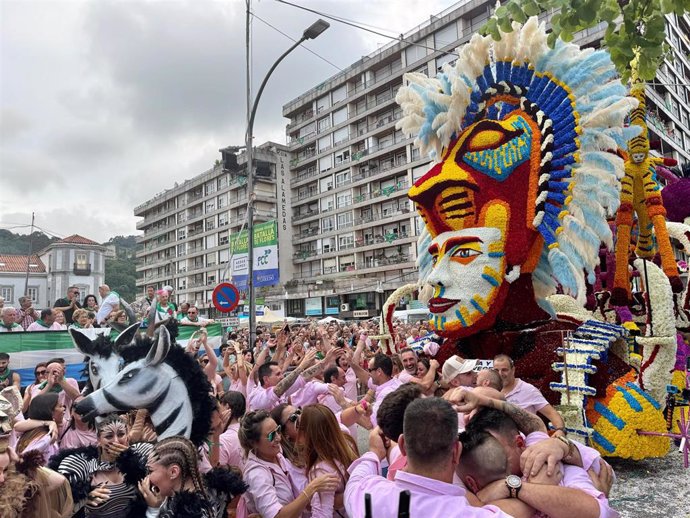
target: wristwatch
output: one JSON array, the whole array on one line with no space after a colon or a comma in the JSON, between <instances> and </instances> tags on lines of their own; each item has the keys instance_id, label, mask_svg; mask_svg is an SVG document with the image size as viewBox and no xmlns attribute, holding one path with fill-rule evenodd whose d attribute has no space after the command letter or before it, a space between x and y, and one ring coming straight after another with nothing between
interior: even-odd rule
<instances>
[{"instance_id":1,"label":"wristwatch","mask_svg":"<svg viewBox=\"0 0 690 518\"><path fill-rule=\"evenodd\" d=\"M575 446L574 445L570 440L566 438L561 436L557 436L556 439L559 440L568 446L568 452L562 459L564 462L566 459L570 459L573 455Z\"/></svg>"},{"instance_id":2,"label":"wristwatch","mask_svg":"<svg viewBox=\"0 0 690 518\"><path fill-rule=\"evenodd\" d=\"M509 490L511 498L517 498L520 490L522 486L522 479L518 476L514 475L510 475L506 477L505 483Z\"/></svg>"}]
</instances>

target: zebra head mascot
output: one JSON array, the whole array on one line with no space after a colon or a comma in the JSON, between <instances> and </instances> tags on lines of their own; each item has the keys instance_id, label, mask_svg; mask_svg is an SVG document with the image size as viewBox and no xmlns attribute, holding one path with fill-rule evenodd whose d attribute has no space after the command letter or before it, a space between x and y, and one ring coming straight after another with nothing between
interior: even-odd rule
<instances>
[{"instance_id":1,"label":"zebra head mascot","mask_svg":"<svg viewBox=\"0 0 690 518\"><path fill-rule=\"evenodd\" d=\"M120 352L125 359L125 365L117 374L75 405L76 411L86 420L111 412L123 412L139 409L148 410L159 440L173 436L184 436L199 446L205 440L210 429L211 415L215 406L209 394L211 387L199 364L171 341L170 334L165 326L161 326L155 339L147 335L137 335L133 343ZM134 351L148 351L144 354L136 354L134 359L128 354ZM81 341L88 338L79 333L77 339Z\"/></svg>"}]
</instances>

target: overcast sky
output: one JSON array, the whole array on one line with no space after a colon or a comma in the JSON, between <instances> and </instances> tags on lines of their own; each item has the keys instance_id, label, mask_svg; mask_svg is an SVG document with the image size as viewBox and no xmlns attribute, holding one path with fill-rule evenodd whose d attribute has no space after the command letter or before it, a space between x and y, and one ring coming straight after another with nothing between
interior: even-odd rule
<instances>
[{"instance_id":1,"label":"overcast sky","mask_svg":"<svg viewBox=\"0 0 690 518\"><path fill-rule=\"evenodd\" d=\"M229 144L243 144L245 127L245 4L243 0L208 1L78 0L0 0L0 227L24 233L34 210L38 226L63 237L75 233L102 242L115 235L136 234L133 207L175 184L207 170L219 156L218 149ZM255 142L286 141L281 106L339 70L305 49L296 49L274 73L262 97L255 127ZM345 0L293 1L312 9L383 29L393 35L406 32L455 2L451 0ZM306 46L342 69L391 40L331 21L331 28ZM252 1L256 15L295 39L319 16L270 0ZM253 22L255 90L274 61L292 42L256 18Z\"/></svg>"}]
</instances>

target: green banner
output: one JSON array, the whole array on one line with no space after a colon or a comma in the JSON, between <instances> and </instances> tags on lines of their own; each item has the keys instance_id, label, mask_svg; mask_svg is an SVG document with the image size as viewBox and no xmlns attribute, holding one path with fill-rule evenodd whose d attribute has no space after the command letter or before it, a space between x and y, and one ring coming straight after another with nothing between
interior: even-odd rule
<instances>
[{"instance_id":1,"label":"green banner","mask_svg":"<svg viewBox=\"0 0 690 518\"><path fill-rule=\"evenodd\" d=\"M277 245L277 221L271 221L255 225L253 230L254 240L254 248L265 246ZM230 249L231 253L248 253L248 233L246 229L241 232L231 235L230 240Z\"/></svg>"}]
</instances>

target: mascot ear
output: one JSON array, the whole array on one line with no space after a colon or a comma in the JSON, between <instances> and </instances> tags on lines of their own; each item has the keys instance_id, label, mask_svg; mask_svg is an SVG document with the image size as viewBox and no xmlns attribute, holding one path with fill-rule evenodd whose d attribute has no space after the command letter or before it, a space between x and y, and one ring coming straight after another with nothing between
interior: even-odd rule
<instances>
[{"instance_id":1,"label":"mascot ear","mask_svg":"<svg viewBox=\"0 0 690 518\"><path fill-rule=\"evenodd\" d=\"M167 356L170 349L171 344L169 332L165 326L161 326L158 332L158 339L148 353L145 362L147 366L155 366L163 362Z\"/></svg>"},{"instance_id":2,"label":"mascot ear","mask_svg":"<svg viewBox=\"0 0 690 518\"><path fill-rule=\"evenodd\" d=\"M133 341L140 326L139 322L135 322L120 333L115 340L114 345L115 351L120 351L130 344Z\"/></svg>"},{"instance_id":3,"label":"mascot ear","mask_svg":"<svg viewBox=\"0 0 690 518\"><path fill-rule=\"evenodd\" d=\"M81 353L85 355L90 356L94 353L94 348L92 342L85 334L78 330L70 327L69 331L70 335L75 346Z\"/></svg>"}]
</instances>

